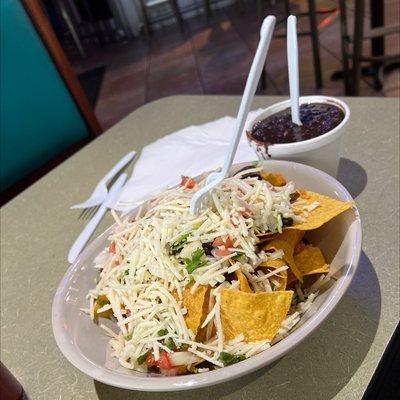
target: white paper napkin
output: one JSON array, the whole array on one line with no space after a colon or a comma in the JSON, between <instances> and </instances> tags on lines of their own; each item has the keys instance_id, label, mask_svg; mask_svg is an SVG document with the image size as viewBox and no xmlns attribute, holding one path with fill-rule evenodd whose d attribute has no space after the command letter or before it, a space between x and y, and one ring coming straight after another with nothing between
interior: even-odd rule
<instances>
[{"instance_id":1,"label":"white paper napkin","mask_svg":"<svg viewBox=\"0 0 400 400\"><path fill-rule=\"evenodd\" d=\"M182 175L195 176L222 166L231 136L234 130L235 118L231 117L225 117L197 126L191 126L170 134L145 147L142 152L136 164L132 175L122 190L114 208L121 211L127 211L137 206L146 199L159 193L169 187L179 183ZM243 132L234 161L236 163L256 160L257 156L248 144L245 133ZM249 113L248 119L253 118L259 110Z\"/></svg>"}]
</instances>

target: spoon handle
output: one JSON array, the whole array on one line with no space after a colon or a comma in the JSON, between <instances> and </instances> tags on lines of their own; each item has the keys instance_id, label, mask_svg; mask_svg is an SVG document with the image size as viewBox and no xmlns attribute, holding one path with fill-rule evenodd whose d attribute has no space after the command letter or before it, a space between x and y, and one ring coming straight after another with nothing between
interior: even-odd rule
<instances>
[{"instance_id":1,"label":"spoon handle","mask_svg":"<svg viewBox=\"0 0 400 400\"><path fill-rule=\"evenodd\" d=\"M255 92L257 88L266 57L272 37L276 19L274 16L269 16L263 21L260 33L260 39L250 71L247 80L237 117L234 133L231 140L226 158L223 167L222 172L225 177L232 164L240 139Z\"/></svg>"},{"instance_id":2,"label":"spoon handle","mask_svg":"<svg viewBox=\"0 0 400 400\"><path fill-rule=\"evenodd\" d=\"M287 24L287 49L289 80L291 107L292 122L298 125L302 125L300 118L299 107L299 72L298 51L298 47L296 27L296 17L292 15L288 17Z\"/></svg>"}]
</instances>

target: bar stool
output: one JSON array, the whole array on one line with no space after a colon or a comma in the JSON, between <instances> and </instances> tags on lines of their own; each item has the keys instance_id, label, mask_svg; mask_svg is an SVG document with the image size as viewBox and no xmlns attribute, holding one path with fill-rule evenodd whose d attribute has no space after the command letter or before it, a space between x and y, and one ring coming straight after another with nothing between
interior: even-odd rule
<instances>
[{"instance_id":1,"label":"bar stool","mask_svg":"<svg viewBox=\"0 0 400 400\"><path fill-rule=\"evenodd\" d=\"M379 4L371 0L371 6L379 6L380 10L376 10L376 13L371 13L371 28L364 31L364 19L365 5L364 0L355 0L354 7L355 14L353 36L349 35L347 27L347 17L345 0L339 0L341 31L342 58L344 86L346 95L355 96L359 96L359 89L362 70L361 66L362 62L369 62L375 71L371 73L369 70L369 75L373 75L375 79L375 86L377 90L382 86L382 82L384 69L386 65L400 62L400 54L388 55L384 55L384 36L391 34L400 34L400 23L388 26L383 26L383 1L379 0ZM363 56L362 51L363 40L372 39L372 55L368 56ZM381 26L378 26L372 18L382 13ZM353 45L351 52L351 44ZM376 46L377 41L378 47Z\"/></svg>"},{"instance_id":2,"label":"bar stool","mask_svg":"<svg viewBox=\"0 0 400 400\"><path fill-rule=\"evenodd\" d=\"M168 3L177 22L179 26L182 33L184 32L183 20L176 0L139 0L143 16L143 20L144 32L146 39L150 39L150 22L148 16L148 10L159 6Z\"/></svg>"},{"instance_id":3,"label":"bar stool","mask_svg":"<svg viewBox=\"0 0 400 400\"><path fill-rule=\"evenodd\" d=\"M315 0L307 0L308 6L308 11L306 12L295 14L298 17L308 16L310 19L310 31L306 32L298 32L298 36L310 36L312 41L313 62L314 66L315 83L317 88L321 88L323 84L320 59L319 44L318 30L316 14L321 11L317 11L315 5ZM284 0L284 4L285 18L277 21L277 24L284 23L286 24L287 17L291 14L290 9L290 0ZM264 0L257 0L257 9L258 17L260 21L263 19ZM262 87L266 88L266 80L265 73L263 70L262 81ZM286 38L286 34L284 35L274 35L274 38ZM332 12L336 9L331 9L323 12Z\"/></svg>"}]
</instances>

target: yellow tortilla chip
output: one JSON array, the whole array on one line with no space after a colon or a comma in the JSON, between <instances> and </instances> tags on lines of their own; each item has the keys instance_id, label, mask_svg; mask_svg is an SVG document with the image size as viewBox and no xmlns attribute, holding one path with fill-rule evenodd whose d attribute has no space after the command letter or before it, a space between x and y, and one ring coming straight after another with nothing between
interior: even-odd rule
<instances>
[{"instance_id":1,"label":"yellow tortilla chip","mask_svg":"<svg viewBox=\"0 0 400 400\"><path fill-rule=\"evenodd\" d=\"M251 342L261 340L272 340L275 336L290 308L293 292L289 291L262 292L252 293L248 293L237 290L227 289L221 289L221 321L225 340L230 340L243 333L246 342Z\"/></svg>"},{"instance_id":2,"label":"yellow tortilla chip","mask_svg":"<svg viewBox=\"0 0 400 400\"><path fill-rule=\"evenodd\" d=\"M286 289L287 281L287 270L284 270L277 275L272 277L270 277L280 283L278 288L277 286L274 290L282 291ZM281 259L278 259L274 260L267 260L260 264L260 267L264 268L273 269L277 269L286 265L286 262Z\"/></svg>"},{"instance_id":3,"label":"yellow tortilla chip","mask_svg":"<svg viewBox=\"0 0 400 400\"><path fill-rule=\"evenodd\" d=\"M273 172L261 171L260 174L262 178L270 183L274 186L282 186L286 185L286 180L284 176L281 173L277 172Z\"/></svg>"},{"instance_id":4,"label":"yellow tortilla chip","mask_svg":"<svg viewBox=\"0 0 400 400\"><path fill-rule=\"evenodd\" d=\"M194 294L190 294L190 290L193 284L189 284L185 289L183 293L183 306L188 310L184 317L187 327L196 335L207 314L207 310L211 286L207 285L200 285Z\"/></svg>"},{"instance_id":5,"label":"yellow tortilla chip","mask_svg":"<svg viewBox=\"0 0 400 400\"><path fill-rule=\"evenodd\" d=\"M105 303L109 304L109 301L106 295L100 295L96 300L94 306L94 316L96 317L109 318L112 316L113 316L113 310L111 309L109 309L100 313L97 311L105 305Z\"/></svg>"},{"instance_id":6,"label":"yellow tortilla chip","mask_svg":"<svg viewBox=\"0 0 400 400\"><path fill-rule=\"evenodd\" d=\"M306 246L303 250L293 257L295 261L297 267L301 272L303 276L307 275L327 273L329 272L329 265L325 261L324 257L321 251L318 247L310 246Z\"/></svg>"},{"instance_id":7,"label":"yellow tortilla chip","mask_svg":"<svg viewBox=\"0 0 400 400\"><path fill-rule=\"evenodd\" d=\"M310 191L299 190L300 196L301 199L306 200L308 206L315 202L319 203L318 207L311 211L307 217L305 222L297 223L289 227L285 228L285 230L304 230L302 231L312 230L318 228L348 209L352 207L353 202L345 202L338 200Z\"/></svg>"},{"instance_id":8,"label":"yellow tortilla chip","mask_svg":"<svg viewBox=\"0 0 400 400\"><path fill-rule=\"evenodd\" d=\"M244 292L253 293L253 291L251 288L245 275L240 269L239 269L235 271L235 275L236 277L239 281L239 290Z\"/></svg>"},{"instance_id":9,"label":"yellow tortilla chip","mask_svg":"<svg viewBox=\"0 0 400 400\"><path fill-rule=\"evenodd\" d=\"M296 266L293 256L295 245L300 241L304 234L304 232L299 230L285 230L282 234L278 236L273 240L267 243L263 248L265 250L283 250L284 254L283 258L290 268L298 280L302 281L302 275Z\"/></svg>"}]
</instances>

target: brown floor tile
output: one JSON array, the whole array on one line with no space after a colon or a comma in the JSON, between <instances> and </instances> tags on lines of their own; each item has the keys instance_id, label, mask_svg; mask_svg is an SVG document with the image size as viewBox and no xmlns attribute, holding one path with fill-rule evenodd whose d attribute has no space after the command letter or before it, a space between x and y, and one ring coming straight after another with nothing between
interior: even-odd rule
<instances>
[{"instance_id":1,"label":"brown floor tile","mask_svg":"<svg viewBox=\"0 0 400 400\"><path fill-rule=\"evenodd\" d=\"M244 44L237 43L225 46L221 49L198 54L198 65L204 82L230 78L236 76L240 75L244 72L248 73L252 60L252 56L250 52Z\"/></svg>"},{"instance_id":2,"label":"brown floor tile","mask_svg":"<svg viewBox=\"0 0 400 400\"><path fill-rule=\"evenodd\" d=\"M165 70L163 74L149 75L147 95L146 100L149 101L154 100L159 98L176 94L198 94L202 93L202 88L199 80L198 73L196 68L189 68L185 70L179 70L175 69Z\"/></svg>"},{"instance_id":3,"label":"brown floor tile","mask_svg":"<svg viewBox=\"0 0 400 400\"><path fill-rule=\"evenodd\" d=\"M392 89L388 90L384 92L386 97L392 97L399 98L400 96L400 86L399 86Z\"/></svg>"},{"instance_id":4,"label":"brown floor tile","mask_svg":"<svg viewBox=\"0 0 400 400\"><path fill-rule=\"evenodd\" d=\"M95 113L103 129L107 129L115 123L145 103L145 86L132 90L127 90L110 96L107 92L104 96L100 96L96 105Z\"/></svg>"},{"instance_id":5,"label":"brown floor tile","mask_svg":"<svg viewBox=\"0 0 400 400\"><path fill-rule=\"evenodd\" d=\"M151 55L149 66L149 74L152 75L158 71L162 72L166 70L174 70L176 74L181 70L185 70L189 68L196 68L196 63L194 54L192 53L190 43L188 43L184 46L191 50L186 52L186 53L179 56L173 56L169 53L164 54L160 54L156 56Z\"/></svg>"},{"instance_id":6,"label":"brown floor tile","mask_svg":"<svg viewBox=\"0 0 400 400\"><path fill-rule=\"evenodd\" d=\"M400 97L400 72L399 68L398 68L384 75L384 87L382 91L385 96L392 97Z\"/></svg>"}]
</instances>

